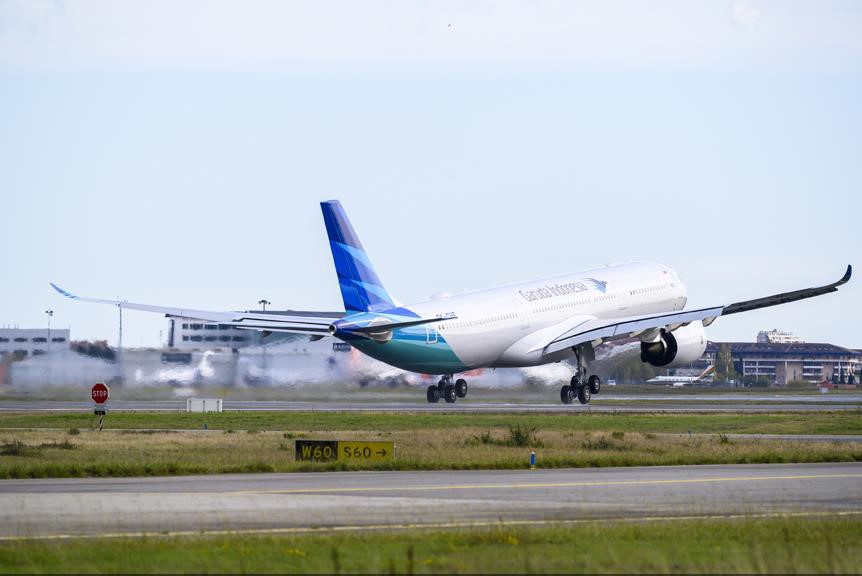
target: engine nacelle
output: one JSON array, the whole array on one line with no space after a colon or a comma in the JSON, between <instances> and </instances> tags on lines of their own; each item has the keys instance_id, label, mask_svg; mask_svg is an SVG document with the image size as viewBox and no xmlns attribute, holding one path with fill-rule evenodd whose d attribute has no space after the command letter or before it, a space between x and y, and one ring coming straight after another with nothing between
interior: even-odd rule
<instances>
[{"instance_id":1,"label":"engine nacelle","mask_svg":"<svg viewBox=\"0 0 862 576\"><path fill-rule=\"evenodd\" d=\"M682 366L692 363L702 356L706 348L707 341L704 326L698 321L679 328L672 332L662 329L658 340L654 342L641 342L641 361L657 367L669 368Z\"/></svg>"}]
</instances>

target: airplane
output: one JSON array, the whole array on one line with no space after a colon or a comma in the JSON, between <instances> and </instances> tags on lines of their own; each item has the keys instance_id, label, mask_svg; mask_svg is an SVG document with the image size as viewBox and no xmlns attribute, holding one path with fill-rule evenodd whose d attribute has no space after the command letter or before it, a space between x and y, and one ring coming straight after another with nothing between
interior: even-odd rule
<instances>
[{"instance_id":1,"label":"airplane","mask_svg":"<svg viewBox=\"0 0 862 576\"><path fill-rule=\"evenodd\" d=\"M852 267L848 265L843 278L830 284L713 307L685 310L688 290L673 269L660 263L640 261L618 264L462 294L439 294L426 301L405 305L398 303L383 285L339 201L320 202L345 312L223 312L140 304L124 301L79 297L50 283L62 295L77 300L165 314L170 317L200 320L268 333L277 332L308 335L313 341L329 336L342 340L371 357L408 371L441 377L426 388L426 399L433 404L443 398L448 404L468 395L467 379L454 376L478 368L538 366L574 358L576 366L573 377L559 389L562 404L586 403L601 390L601 379L588 370L599 346L627 337L640 340L640 360L657 367L671 368L691 363L702 356L707 342L704 328L720 317L832 293L851 279Z\"/></svg>"},{"instance_id":2,"label":"airplane","mask_svg":"<svg viewBox=\"0 0 862 576\"><path fill-rule=\"evenodd\" d=\"M662 383L667 382L671 383L675 386L682 386L686 384L692 384L702 380L714 373L715 368L712 364L696 376L670 376L660 375L646 381L649 383Z\"/></svg>"}]
</instances>

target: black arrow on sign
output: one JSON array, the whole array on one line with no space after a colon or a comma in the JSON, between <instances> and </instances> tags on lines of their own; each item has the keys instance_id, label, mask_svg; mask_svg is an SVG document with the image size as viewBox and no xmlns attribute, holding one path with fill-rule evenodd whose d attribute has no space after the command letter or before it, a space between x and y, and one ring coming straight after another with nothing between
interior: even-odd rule
<instances>
[{"instance_id":1,"label":"black arrow on sign","mask_svg":"<svg viewBox=\"0 0 862 576\"><path fill-rule=\"evenodd\" d=\"M384 449L381 449L377 451L377 455L381 456L385 456L387 453L388 452Z\"/></svg>"}]
</instances>

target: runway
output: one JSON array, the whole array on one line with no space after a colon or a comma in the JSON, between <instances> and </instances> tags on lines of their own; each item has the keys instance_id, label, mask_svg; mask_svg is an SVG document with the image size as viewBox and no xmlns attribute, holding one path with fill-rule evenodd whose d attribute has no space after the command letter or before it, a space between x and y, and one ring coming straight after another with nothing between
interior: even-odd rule
<instances>
[{"instance_id":1,"label":"runway","mask_svg":"<svg viewBox=\"0 0 862 576\"><path fill-rule=\"evenodd\" d=\"M107 535L241 531L286 532L316 529L358 530L413 527L449 527L496 524L574 522L601 519L652 519L656 518L775 514L862 514L862 463L830 464L735 465L552 470L257 474L146 478L11 480L0 481L0 539L27 537L72 537L82 535Z\"/></svg>"},{"instance_id":2,"label":"runway","mask_svg":"<svg viewBox=\"0 0 862 576\"><path fill-rule=\"evenodd\" d=\"M817 396L759 396L754 399L742 401L721 396L721 395L684 395L677 398L632 397L625 395L610 395L596 396L590 404L584 406L579 404L565 405L558 402L528 402L486 401L468 398L452 404L443 403L429 404L424 399L413 401L376 399L371 401L336 399L304 400L299 401L269 400L264 401L223 399L223 409L227 411L311 411L334 412L448 412L471 413L525 413L620 412L642 413L647 412L801 412L862 410L862 398L856 395L825 398ZM0 412L25 411L92 411L93 402L84 401L23 400L0 400ZM186 400L112 400L109 405L111 410L128 411L186 411Z\"/></svg>"}]
</instances>

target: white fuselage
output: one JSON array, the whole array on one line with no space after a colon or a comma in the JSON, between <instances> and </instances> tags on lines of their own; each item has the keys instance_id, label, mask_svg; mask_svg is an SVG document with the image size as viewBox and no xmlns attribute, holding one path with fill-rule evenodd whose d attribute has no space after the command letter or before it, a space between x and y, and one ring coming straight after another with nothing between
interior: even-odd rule
<instances>
[{"instance_id":1,"label":"white fuselage","mask_svg":"<svg viewBox=\"0 0 862 576\"><path fill-rule=\"evenodd\" d=\"M405 307L424 317L454 318L422 327L427 337L426 346L448 345L465 367L532 366L563 359L574 353L568 349L549 356L533 349L533 344L549 336L553 337L589 319L625 317L683 310L687 297L686 288L671 268L653 262L634 262L607 266L569 274L451 296L446 295Z\"/></svg>"}]
</instances>

